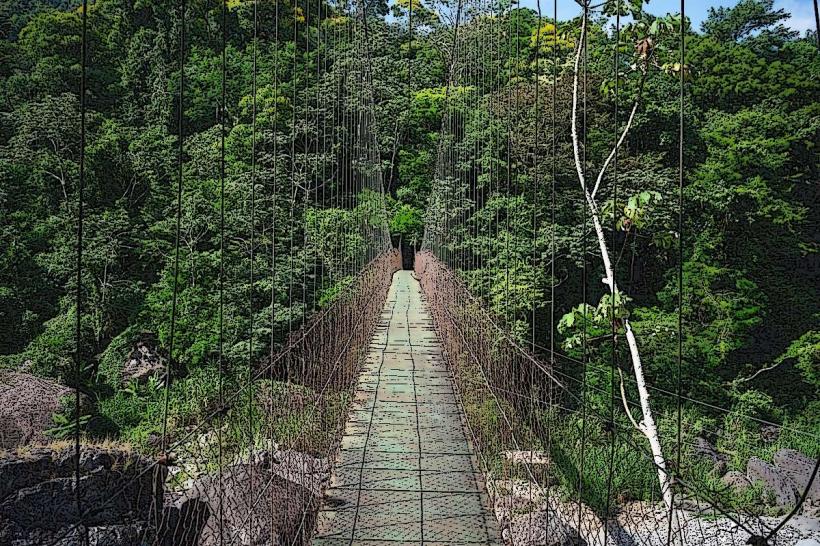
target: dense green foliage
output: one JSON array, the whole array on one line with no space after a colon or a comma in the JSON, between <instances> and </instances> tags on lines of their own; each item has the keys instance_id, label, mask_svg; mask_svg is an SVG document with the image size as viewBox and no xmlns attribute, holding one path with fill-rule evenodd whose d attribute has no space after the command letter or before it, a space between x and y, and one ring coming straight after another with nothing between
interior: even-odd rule
<instances>
[{"instance_id":1,"label":"dense green foliage","mask_svg":"<svg viewBox=\"0 0 820 546\"><path fill-rule=\"evenodd\" d=\"M407 1L393 5L394 19L385 19L386 5L371 6L368 36L375 122L389 226L395 240L421 244L443 138L458 131L465 147L482 143L484 173L469 190L476 207L448 212L464 221L453 250L470 285L519 336L588 362L586 368L560 361L562 374L588 383L590 411L608 412L612 322L629 315L641 345L662 429L673 447L677 384L678 272L677 192L678 96L674 32L658 40L665 64L643 83L624 76L617 97L611 75L613 42L604 19L593 20L587 71L585 146L590 172L597 172L614 139L614 106L618 102L622 124L640 85L644 96L620 155L616 197L610 170L602 186L607 235L616 245L618 283L625 293L612 302L598 281L603 275L575 174L569 128L574 49L580 20L540 23L532 9L511 9L501 17L473 19L463 32L485 56L462 68L461 80L473 84L479 72L484 85L447 84L452 27L434 6L412 0L417 28L410 38L406 27ZM801 37L782 26L787 14L773 10L771 0L741 0L737 7L713 10L700 31L690 30L686 37L682 348L685 440L707 435L741 467L752 453L766 457L781 444L817 455L820 426L820 273L817 184L820 179L820 58L814 36ZM346 18L326 5L282 2L276 28L273 3L259 4L259 41L253 42L253 2L229 1L226 49L224 363L236 382L251 363L263 359L309 314L332 300L373 252L370 235L356 228L385 220L365 187L345 197L332 165L351 161L338 104L338 81L362 59L360 44L346 31ZM88 11L89 56L82 334L84 373L81 387L90 395L89 432L144 442L159 429L162 384L122 385L119 371L134 342L151 332L168 351L174 271L179 89L178 11L171 1L96 0ZM81 16L73 2L4 2L0 4L0 349L2 365L73 383L75 254L80 134L78 89ZM179 286L171 408L181 424L195 420L216 396L220 263L221 11L216 2L189 1L184 110L185 151ZM788 425L775 445L762 440L759 419ZM257 131L252 131L253 48L257 47ZM318 127L333 127L333 146L312 146ZM257 148L256 187L249 183L254 135ZM578 426L549 414L571 438ZM444 119L470 120L457 128L441 126ZM621 345L615 358L628 370ZM587 433L603 442L594 425ZM643 473L635 483L653 482ZM470 107L471 116L452 115Z\"/></svg>"}]
</instances>

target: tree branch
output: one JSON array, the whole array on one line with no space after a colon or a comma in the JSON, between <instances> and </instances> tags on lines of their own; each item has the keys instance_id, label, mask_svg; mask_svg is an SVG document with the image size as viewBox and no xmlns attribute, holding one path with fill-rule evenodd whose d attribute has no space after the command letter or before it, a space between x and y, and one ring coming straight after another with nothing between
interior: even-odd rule
<instances>
[{"instance_id":1,"label":"tree branch","mask_svg":"<svg viewBox=\"0 0 820 546\"><path fill-rule=\"evenodd\" d=\"M646 71L644 69L638 93L632 108L626 125L618 141L611 151L603 165L598 175L590 197L594 200L606 170L611 162L614 158L618 149L621 147L633 123L636 112L639 107L646 75Z\"/></svg>"},{"instance_id":2,"label":"tree branch","mask_svg":"<svg viewBox=\"0 0 820 546\"><path fill-rule=\"evenodd\" d=\"M620 379L620 389L621 397L624 409L627 416L630 421L637 430L643 433L644 432L641 426L637 422L633 416L629 408L625 391L624 379L622 370L618 367L618 371Z\"/></svg>"}]
</instances>

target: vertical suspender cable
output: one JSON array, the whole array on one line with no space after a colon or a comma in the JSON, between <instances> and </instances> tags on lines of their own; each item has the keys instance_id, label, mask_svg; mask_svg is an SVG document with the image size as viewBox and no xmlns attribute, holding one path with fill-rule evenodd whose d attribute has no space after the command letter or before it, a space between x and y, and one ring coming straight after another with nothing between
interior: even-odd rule
<instances>
[{"instance_id":1,"label":"vertical suspender cable","mask_svg":"<svg viewBox=\"0 0 820 546\"><path fill-rule=\"evenodd\" d=\"M277 217L277 193L278 159L279 149L278 145L279 135L278 121L279 88L278 82L279 54L279 3L277 0L274 4L274 48L273 71L273 92L274 96L273 107L273 157L271 219L271 284L270 335L269 362L270 395L274 397L274 383L275 373L273 363L276 352L276 342L275 338L276 326L276 239ZM274 520L275 515L273 510L269 510L269 523L271 544L275 541ZM270 445L272 449L275 444L275 433L273 423L270 424Z\"/></svg>"},{"instance_id":2,"label":"vertical suspender cable","mask_svg":"<svg viewBox=\"0 0 820 546\"><path fill-rule=\"evenodd\" d=\"M276 354L276 241L277 183L279 160L279 2L274 2L273 15L273 40L274 44L273 53L273 158L273 182L271 192L271 228L270 232L271 262L270 275L271 279L270 298L270 342L268 372L271 390L269 395L274 396L274 377L273 360ZM270 530L270 540L273 544L275 539L273 510L269 510L268 523ZM270 425L270 443L271 447L275 446L276 437L274 432L273 421Z\"/></svg>"},{"instance_id":3,"label":"vertical suspender cable","mask_svg":"<svg viewBox=\"0 0 820 546\"><path fill-rule=\"evenodd\" d=\"M820 48L820 10L818 7L818 0L814 0L813 3L815 19L815 35L817 47ZM682 20L684 15L683 12L683 8L682 6L681 16Z\"/></svg>"},{"instance_id":4,"label":"vertical suspender cable","mask_svg":"<svg viewBox=\"0 0 820 546\"><path fill-rule=\"evenodd\" d=\"M176 320L178 297L180 246L182 214L184 151L184 126L185 58L186 24L185 20L186 0L179 0L179 57L178 61L179 79L179 86L177 118L177 182L175 236L173 270L173 285L170 323L168 364L165 375L163 411L161 434L161 455L168 461L168 416L171 374L175 366L175 344ZM158 498L161 485L160 480L155 478L153 482L155 490L153 498Z\"/></svg>"},{"instance_id":5,"label":"vertical suspender cable","mask_svg":"<svg viewBox=\"0 0 820 546\"><path fill-rule=\"evenodd\" d=\"M614 424L615 408L615 386L617 342L617 328L615 320L616 303L614 296L611 301L611 347L610 370L610 399L608 421L607 426L609 430L609 445L608 464L606 482L607 493L605 502L606 506L604 514L604 543L607 543L609 528L607 522L610 512L613 481L614 461L617 431ZM615 17L614 52L614 132L613 191L612 200L613 204L612 225L612 248L616 249L617 239L617 217L619 158L618 136L619 128L619 112L618 103L620 86L619 68L620 60L619 54L620 46L620 8L618 6ZM612 266L613 279L616 278L617 260Z\"/></svg>"},{"instance_id":6,"label":"vertical suspender cable","mask_svg":"<svg viewBox=\"0 0 820 546\"><path fill-rule=\"evenodd\" d=\"M273 101L273 162L272 185L271 220L271 299L270 318L269 377L272 389L275 376L273 362L276 352L276 341L275 337L276 327L276 267L277 189L278 163L278 96L279 88L278 84L279 46L279 3L277 0L274 7L274 48L273 71L273 93L276 100ZM273 447L275 440L274 428L271 424L270 435L270 442ZM270 517L273 523L273 512ZM274 528L271 524L271 534Z\"/></svg>"},{"instance_id":7,"label":"vertical suspender cable","mask_svg":"<svg viewBox=\"0 0 820 546\"><path fill-rule=\"evenodd\" d=\"M308 232L304 223L307 217L308 208L310 204L310 164L309 157L311 148L310 143L310 124L311 110L309 100L310 70L309 66L311 43L310 12L310 0L305 0L303 15L305 19L305 30L304 34L305 42L304 60L302 70L304 83L302 103L304 108L303 163L302 161L304 192L304 198L301 218L303 231L302 238L302 278L301 282L302 304L302 323L304 324L308 315L308 295L307 286L309 245Z\"/></svg>"},{"instance_id":8,"label":"vertical suspender cable","mask_svg":"<svg viewBox=\"0 0 820 546\"><path fill-rule=\"evenodd\" d=\"M539 135L540 105L540 71L539 67L542 26L541 0L536 0L537 15L535 40L534 105L534 117L533 121L534 133L533 160L534 176L532 206L532 275L533 283L538 282L535 274L537 265L539 172L539 164L540 140ZM528 417L532 423L537 410L536 405L541 392L536 383L536 372L535 367L529 365L530 371L529 381L530 385L529 412ZM534 356L536 352L536 303L534 297L531 307L531 351ZM549 518L549 506L547 506L545 518ZM532 496L532 482L530 482L530 496ZM541 431L536 427L536 436Z\"/></svg>"},{"instance_id":9,"label":"vertical suspender cable","mask_svg":"<svg viewBox=\"0 0 820 546\"><path fill-rule=\"evenodd\" d=\"M555 209L555 193L557 169L557 139L556 135L557 125L556 117L557 111L556 103L557 97L558 35L557 0L553 0L553 31L552 44L553 54L551 104L551 167L550 202L550 323L549 346L549 357L552 371L555 365L555 281L555 230L556 226ZM552 424L554 420L552 414L554 401L553 396L553 382L548 380L548 409L550 413L550 420L547 425L547 453L552 455ZM546 524L549 529L551 514L548 508L546 518ZM552 469L552 464L548 468L548 474ZM548 475L548 479L552 478Z\"/></svg>"},{"instance_id":10,"label":"vertical suspender cable","mask_svg":"<svg viewBox=\"0 0 820 546\"><path fill-rule=\"evenodd\" d=\"M292 89L290 141L290 155L289 159L290 167L289 202L288 242L288 335L293 331L293 299L294 285L293 281L295 264L294 259L294 233L296 189L296 163L295 159L296 149L296 111L298 102L296 77L298 62L298 0L293 4L291 16L293 23L293 42L294 40L291 79L290 77ZM289 369L287 373L289 382L293 371Z\"/></svg>"},{"instance_id":11,"label":"vertical suspender cable","mask_svg":"<svg viewBox=\"0 0 820 546\"><path fill-rule=\"evenodd\" d=\"M408 41L407 64L407 112L409 116L412 112L414 102L413 99L413 64L414 60L413 55L413 0L410 0L408 7ZM412 260L415 260L415 253L417 249L418 241L414 241L412 247L414 255ZM394 143L394 146L398 146L398 143ZM409 126L410 119L407 120ZM404 251L400 247L400 252ZM388 183L392 183L391 179ZM391 172L392 174L392 165Z\"/></svg>"},{"instance_id":12,"label":"vertical suspender cable","mask_svg":"<svg viewBox=\"0 0 820 546\"><path fill-rule=\"evenodd\" d=\"M582 342L582 375L581 386L582 390L581 403L581 434L578 485L578 529L581 529L582 517L582 503L586 452L587 414L587 315L588 311L587 300L587 282L588 278L587 263L587 208L585 202L582 206L583 225L582 230L582 302L583 315ZM589 8L588 0L584 0L582 29L579 46L583 55L582 90L582 155L581 162L582 180L586 180L587 117L587 42L589 18L588 16ZM585 182L581 190L586 191Z\"/></svg>"},{"instance_id":13,"label":"vertical suspender cable","mask_svg":"<svg viewBox=\"0 0 820 546\"><path fill-rule=\"evenodd\" d=\"M500 165L501 155L500 132L493 123L493 156L498 155L498 161L493 160L494 172L494 197L495 203L492 231L494 231L493 246L498 244L500 233L500 212L501 196ZM495 62L494 73L494 95L500 96L502 92L502 38L502 23L501 18L504 8L498 5L495 17L495 36L493 41ZM497 266L497 262L488 267L488 302L492 302L494 298L492 291L494 280L492 272ZM488 245L488 252L498 260L502 259L499 252L491 252L495 249Z\"/></svg>"},{"instance_id":14,"label":"vertical suspender cable","mask_svg":"<svg viewBox=\"0 0 820 546\"><path fill-rule=\"evenodd\" d=\"M472 277L474 289L473 294L480 299L482 295L481 270L483 266L481 259L481 255L479 202L484 202L483 178L484 166L485 142L483 138L477 138L475 145L475 183L473 196L473 214L471 220L473 224L473 241L471 246L472 260ZM477 116L475 131L478 132L479 128L486 127L484 110L486 102L486 33L484 27L486 19L486 1L481 0L476 28L478 46L477 59L477 80L475 98Z\"/></svg>"},{"instance_id":15,"label":"vertical suspender cable","mask_svg":"<svg viewBox=\"0 0 820 546\"><path fill-rule=\"evenodd\" d=\"M343 60L344 70L340 79L340 112L342 128L340 149L340 155L342 163L340 204L343 209L350 209L349 190L349 185L351 169L351 157L350 153L351 145L350 133L348 121L348 84L353 64L353 59L350 50L350 22L348 0L344 0L343 10L344 27L340 35L340 41L344 50ZM342 228L343 235L340 246L343 268L343 278L350 276L353 268L350 263L348 252L349 247L348 243L350 232L349 222L345 222Z\"/></svg>"},{"instance_id":16,"label":"vertical suspender cable","mask_svg":"<svg viewBox=\"0 0 820 546\"><path fill-rule=\"evenodd\" d=\"M540 71L539 67L542 26L541 0L536 0L537 16L535 50L535 70L534 79L535 83L534 96L535 103L534 108L535 112L534 119L534 152L533 156L534 170L532 232L532 257L533 279L537 278L534 275L537 265L538 214L539 170L539 161L540 141L538 128L540 117ZM536 303L533 297L531 312L531 349L534 355L536 349Z\"/></svg>"},{"instance_id":17,"label":"vertical suspender cable","mask_svg":"<svg viewBox=\"0 0 820 546\"><path fill-rule=\"evenodd\" d=\"M512 4L507 14L508 18L507 24L508 29L506 91L507 103L505 108L506 128L506 178L505 182L506 188L504 199L504 249L503 253L504 259L504 315L505 327L509 330L512 326L510 311L510 244L509 219L511 212L511 181L513 173L512 166L512 139L513 67L517 60L513 55L513 9ZM517 15L516 17L516 35L518 30Z\"/></svg>"},{"instance_id":18,"label":"vertical suspender cable","mask_svg":"<svg viewBox=\"0 0 820 546\"><path fill-rule=\"evenodd\" d=\"M185 66L186 28L185 12L186 8L186 0L179 0L180 19L178 68L179 72L179 86L177 120L178 131L177 142L177 203L175 233L175 243L173 273L173 286L169 340L169 361L165 376L162 432L161 447L164 456L168 446L168 437L167 430L171 373L175 366L175 341L178 294L179 266L182 213L184 151L184 118Z\"/></svg>"},{"instance_id":19,"label":"vertical suspender cable","mask_svg":"<svg viewBox=\"0 0 820 546\"><path fill-rule=\"evenodd\" d=\"M314 181L313 190L313 204L314 214L319 214L319 192L323 179L319 176L321 163L323 158L322 151L322 133L320 127L320 117L323 111L320 107L321 99L320 89L321 47L321 0L316 1L317 12L315 24L316 30L315 84L315 131L314 166L313 177ZM316 242L311 240L310 242L313 249L311 253L312 280L311 297L311 307L312 313L316 310L318 301L317 297L320 284L320 280L317 276L320 272L318 248ZM319 344L323 347L322 328L319 332L320 339Z\"/></svg>"},{"instance_id":20,"label":"vertical suspender cable","mask_svg":"<svg viewBox=\"0 0 820 546\"><path fill-rule=\"evenodd\" d=\"M249 284L248 293L249 315L248 366L247 374L248 380L248 421L250 472L250 498L254 499L255 482L254 477L254 468L256 464L255 447L254 398L255 400L253 360L254 322L254 279L256 205L256 181L257 169L256 158L257 140L256 129L257 107L257 57L258 35L258 0L254 0L253 6L252 57L252 116L250 198L249 271ZM254 530L254 509L248 513L248 525L252 537Z\"/></svg>"},{"instance_id":21,"label":"vertical suspender cable","mask_svg":"<svg viewBox=\"0 0 820 546\"><path fill-rule=\"evenodd\" d=\"M314 191L314 217L317 223L324 208L324 203L326 179L326 126L327 114L326 103L323 104L322 82L323 68L322 63L326 63L326 45L322 41L322 34L324 23L322 10L323 0L317 0L316 33L316 49L317 53L316 60L315 82L316 94L316 156L314 177L316 185ZM312 305L314 312L319 308L320 294L324 293L325 281L325 264L322 256L319 252L319 241L315 239L312 243L314 249L313 254L313 301ZM324 352L327 338L324 320L320 325L318 334L320 351ZM319 195L321 189L321 200Z\"/></svg>"},{"instance_id":22,"label":"vertical suspender cable","mask_svg":"<svg viewBox=\"0 0 820 546\"><path fill-rule=\"evenodd\" d=\"M481 230L482 224L479 212L479 199L483 208L486 204L486 179L484 175L486 168L486 158L487 148L485 138L477 139L477 167L473 225L474 233L473 249L475 265L474 264L473 283L477 283L475 295L483 301L484 293L483 273L484 265L482 249L483 245L482 239L484 235ZM486 2L482 0L480 8L480 20L477 28L480 38L480 48L478 56L479 62L480 79L477 87L476 100L479 110L478 127L489 127L486 122L488 117L486 112L489 96L487 92L487 75L486 64L487 44L486 40L487 34L485 26L488 19ZM481 180L481 187L479 191L479 180Z\"/></svg>"},{"instance_id":23,"label":"vertical suspender cable","mask_svg":"<svg viewBox=\"0 0 820 546\"><path fill-rule=\"evenodd\" d=\"M224 406L224 309L225 245L225 164L226 84L227 60L226 56L227 40L227 9L226 2L222 2L221 11L222 37L220 108L219 114L220 130L220 168L219 172L220 188L220 204L219 208L220 224L218 300L218 394L220 407ZM220 546L224 545L224 494L222 436L222 432L224 417L223 412L219 413L219 427L217 432L218 444L219 485L220 489L218 522Z\"/></svg>"},{"instance_id":24,"label":"vertical suspender cable","mask_svg":"<svg viewBox=\"0 0 820 546\"><path fill-rule=\"evenodd\" d=\"M678 242L678 269L677 290L678 294L677 355L676 401L676 460L673 472L680 475L682 459L681 453L682 443L682 386L683 316L683 200L684 168L684 124L685 90L684 84L685 72L685 0L680 0L680 12L679 31L680 35L679 50L679 96L678 173L678 216L677 220ZM674 524L677 520L674 510L674 503L676 488L671 487L672 502L669 508L668 523L667 544L671 544ZM674 474L672 483L674 486Z\"/></svg>"},{"instance_id":25,"label":"vertical suspender cable","mask_svg":"<svg viewBox=\"0 0 820 546\"><path fill-rule=\"evenodd\" d=\"M74 440L75 476L75 497L77 512L80 518L80 526L84 544L88 544L88 531L83 522L81 476L81 389L84 366L82 352L82 274L83 268L84 204L86 138L86 96L87 54L87 30L88 8L87 0L83 0L81 19L82 28L81 45L81 73L79 94L80 110L80 143L79 176L77 194L76 271L75 304L75 398L74 402L75 420Z\"/></svg>"}]
</instances>

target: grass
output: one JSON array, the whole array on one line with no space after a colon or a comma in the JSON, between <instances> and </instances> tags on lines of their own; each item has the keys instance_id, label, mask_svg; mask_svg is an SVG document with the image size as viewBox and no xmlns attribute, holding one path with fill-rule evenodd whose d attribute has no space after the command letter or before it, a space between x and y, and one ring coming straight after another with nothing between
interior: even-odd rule
<instances>
[{"instance_id":1,"label":"grass","mask_svg":"<svg viewBox=\"0 0 820 546\"><path fill-rule=\"evenodd\" d=\"M301 385L264 379L254 382L252 389L244 388L240 381L226 381L223 389L227 410L219 412L219 377L213 370L199 369L173 383L169 391L168 418L169 439L180 468L171 478L171 487L181 488L187 480L217 471L221 462L225 465L248 460L253 451L275 449L293 449L319 457L328 456L338 440L346 418L350 394L346 391L329 391L320 397L313 391ZM136 388L120 389L109 398L99 400L89 433L98 438L113 438L143 454L155 456L159 454L165 396L162 383L150 382ZM234 377L246 377L240 370Z\"/></svg>"}]
</instances>

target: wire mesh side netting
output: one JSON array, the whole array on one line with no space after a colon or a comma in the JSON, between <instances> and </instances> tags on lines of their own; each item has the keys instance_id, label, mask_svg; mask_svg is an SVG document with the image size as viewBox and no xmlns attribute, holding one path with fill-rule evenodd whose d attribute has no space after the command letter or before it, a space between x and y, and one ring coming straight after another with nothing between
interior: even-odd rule
<instances>
[{"instance_id":1,"label":"wire mesh side netting","mask_svg":"<svg viewBox=\"0 0 820 546\"><path fill-rule=\"evenodd\" d=\"M41 534L43 544L82 544L87 533L91 544L308 544L323 490L330 476L330 462L341 436L352 392L395 271L402 267L399 252L393 249L379 255L364 268L338 300L288 336L287 344L275 355L254 368L252 381L226 385L223 402L207 408L205 417L184 427L171 423L172 433L166 450L153 460L130 448L81 442L80 451L82 513L60 513L59 521L70 519L79 522L69 528L52 529L44 518ZM74 457L72 449L52 446L32 449L20 462L20 478L4 487L22 492L40 478L39 466L48 465L52 485L72 489L70 474ZM53 490L51 497L36 505L41 513L15 513L20 524L54 511L72 511L74 504L63 505L61 493ZM45 452L51 463L45 463L38 450ZM13 534L8 534L9 545L17 543Z\"/></svg>"},{"instance_id":2,"label":"wire mesh side netting","mask_svg":"<svg viewBox=\"0 0 820 546\"><path fill-rule=\"evenodd\" d=\"M161 545L308 544L357 378L401 255L390 246L376 133L368 32L360 6L304 1L298 6L243 4L198 5L179 0L172 11L175 74L167 79L174 98L167 148L152 153L168 155L169 170L158 176L153 199L167 199L168 225L142 236L145 246L155 245L169 256L165 270L159 270L164 296L152 307L154 332L127 331L101 355L92 355L88 344L89 257L83 253L85 206L97 215L100 205L83 193L85 146L85 79L79 93L82 131L76 222L76 349L66 389L44 382L31 392L29 379L8 385L46 421L57 411L61 419L49 433L66 440L32 442L28 432L2 437L3 446L21 446L0 455L6 480L1 487L0 544ZM196 47L206 41L213 48L218 86L205 98L195 94L197 82L188 65ZM86 28L100 23L85 2L77 15L82 21L82 74L94 69L95 52L88 50ZM27 392L55 398L70 396L72 411L25 398ZM250 67L239 96L230 84L238 65ZM217 112L215 120L191 106L199 99ZM231 100L241 105L234 116ZM239 20L249 35L240 35Z\"/></svg>"},{"instance_id":3,"label":"wire mesh side netting","mask_svg":"<svg viewBox=\"0 0 820 546\"><path fill-rule=\"evenodd\" d=\"M455 382L471 436L506 542L517 543L613 545L632 544L795 544L805 533L806 517L767 515L764 507L739 509L729 503L727 483L716 483L714 472L705 464L675 474L675 502L673 511L666 508L653 473L653 460L644 438L621 415L611 420L604 411L581 398L580 380L567 370L578 364L557 353L552 360L521 345L468 289L462 278L427 250L416 255L415 269ZM728 456L691 439L688 430L683 433L686 449L724 465ZM644 490L637 490L618 481L628 474L645 474ZM675 430L666 430L663 439L674 453ZM665 396L674 401L675 394L651 388L654 398ZM613 469L608 464L610 438L614 442ZM639 404L623 395L632 412L640 411ZM607 483L613 498L606 502ZM816 462L803 461L812 471ZM804 490L813 484L802 482Z\"/></svg>"},{"instance_id":4,"label":"wire mesh side netting","mask_svg":"<svg viewBox=\"0 0 820 546\"><path fill-rule=\"evenodd\" d=\"M560 24L557 1L550 17L516 8L473 1L454 6L446 48L447 80L433 189L428 206L422 250L416 257L416 270L446 353L505 540L513 544L795 544L802 539L816 539L817 483L816 437L812 432L763 419L715 402L713 393L700 391L697 366L683 355L698 339L697 326L683 319L696 304L685 276L690 206L684 199L690 75L684 45L689 22L682 14L658 20L659 35L646 38L615 9L603 35L591 35L600 7L580 2L575 19ZM643 193L632 195L636 181L624 143L639 110L644 86L662 56L673 65L668 98L677 119L675 184L642 184ZM671 240L652 249L672 266L665 300L670 316L661 323L630 315L634 270L622 263L640 199L667 201ZM600 96L590 73L604 62L614 76ZM765 455L749 457L746 443L764 444ZM537 32L521 36L518 29L535 16ZM521 57L522 40L529 40L536 57ZM609 144L589 147L589 133ZM586 50L596 40L594 56Z\"/></svg>"}]
</instances>

